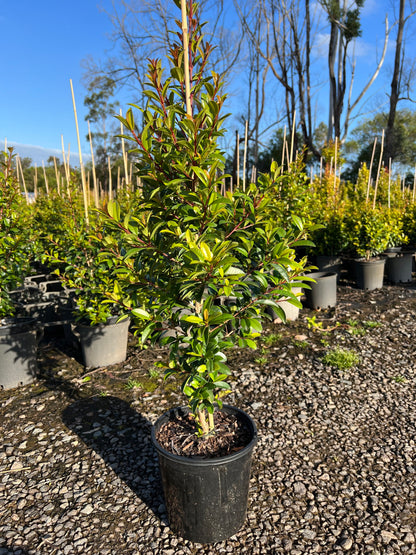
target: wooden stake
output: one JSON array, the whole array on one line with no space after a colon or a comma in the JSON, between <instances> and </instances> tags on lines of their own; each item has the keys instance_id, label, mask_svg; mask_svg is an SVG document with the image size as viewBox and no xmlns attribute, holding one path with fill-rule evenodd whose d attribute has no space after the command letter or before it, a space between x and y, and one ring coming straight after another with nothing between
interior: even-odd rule
<instances>
[{"instance_id":1,"label":"wooden stake","mask_svg":"<svg viewBox=\"0 0 416 555\"><path fill-rule=\"evenodd\" d=\"M112 200L112 180L111 167L110 156L108 156L108 192L109 200Z\"/></svg>"},{"instance_id":2,"label":"wooden stake","mask_svg":"<svg viewBox=\"0 0 416 555\"><path fill-rule=\"evenodd\" d=\"M285 158L286 144L287 140L286 133L286 124L284 127L283 139L282 148L281 171L282 174L283 172L283 170Z\"/></svg>"},{"instance_id":3,"label":"wooden stake","mask_svg":"<svg viewBox=\"0 0 416 555\"><path fill-rule=\"evenodd\" d=\"M188 116L192 117L192 108L191 103L190 84L189 61L189 48L188 27L186 5L186 0L181 0L181 6L182 28L183 39L184 61L185 88L186 104L186 111Z\"/></svg>"},{"instance_id":4,"label":"wooden stake","mask_svg":"<svg viewBox=\"0 0 416 555\"><path fill-rule=\"evenodd\" d=\"M49 189L47 177L45 168L44 161L42 161L42 165L43 169L45 183L46 193L48 197L49 195Z\"/></svg>"},{"instance_id":5,"label":"wooden stake","mask_svg":"<svg viewBox=\"0 0 416 555\"><path fill-rule=\"evenodd\" d=\"M20 157L18 155L16 158L16 165L18 170L20 169L24 191L26 199L27 204L29 204L29 197L25 182L25 180L21 163Z\"/></svg>"},{"instance_id":6,"label":"wooden stake","mask_svg":"<svg viewBox=\"0 0 416 555\"><path fill-rule=\"evenodd\" d=\"M320 185L322 185L323 166L323 159L321 155L320 162Z\"/></svg>"},{"instance_id":7,"label":"wooden stake","mask_svg":"<svg viewBox=\"0 0 416 555\"><path fill-rule=\"evenodd\" d=\"M377 137L375 137L370 164L368 181L367 186L366 202L370 201L369 200L369 194L371 181L372 169L377 141Z\"/></svg>"},{"instance_id":8,"label":"wooden stake","mask_svg":"<svg viewBox=\"0 0 416 555\"><path fill-rule=\"evenodd\" d=\"M71 92L72 96L76 128L78 145L79 156L81 175L83 193L84 207L86 225L89 226L88 202L88 198L87 185L86 183L84 167L82 159L82 155L78 122L76 107L75 99L72 82L72 79L70 79Z\"/></svg>"},{"instance_id":9,"label":"wooden stake","mask_svg":"<svg viewBox=\"0 0 416 555\"><path fill-rule=\"evenodd\" d=\"M98 188L96 174L93 145L92 141L92 137L90 127L90 123L88 119L88 130L90 146L91 153L92 167L93 176L94 194L95 207L98 208L99 206L99 201Z\"/></svg>"},{"instance_id":10,"label":"wooden stake","mask_svg":"<svg viewBox=\"0 0 416 555\"><path fill-rule=\"evenodd\" d=\"M245 125L245 133L244 146L243 167L243 190L245 193L246 187L246 167L247 153L248 133L248 120L246 120Z\"/></svg>"},{"instance_id":11,"label":"wooden stake","mask_svg":"<svg viewBox=\"0 0 416 555\"><path fill-rule=\"evenodd\" d=\"M69 189L69 183L70 179L69 170L67 167L65 153L63 136L61 133L61 138L62 158L64 167L66 183L67 185L67 189Z\"/></svg>"},{"instance_id":12,"label":"wooden stake","mask_svg":"<svg viewBox=\"0 0 416 555\"><path fill-rule=\"evenodd\" d=\"M377 194L378 184L382 162L382 159L384 147L384 130L383 128L382 133L381 148L378 166L377 175L375 186L374 196L373 201L373 209L375 209L376 199Z\"/></svg>"},{"instance_id":13,"label":"wooden stake","mask_svg":"<svg viewBox=\"0 0 416 555\"><path fill-rule=\"evenodd\" d=\"M57 185L57 190L59 197L60 195L60 177L57 166L56 159L57 158L53 157L54 163L55 174Z\"/></svg>"},{"instance_id":14,"label":"wooden stake","mask_svg":"<svg viewBox=\"0 0 416 555\"><path fill-rule=\"evenodd\" d=\"M415 201L416 187L416 166L415 164L414 175L413 187L412 198L413 202Z\"/></svg>"},{"instance_id":15,"label":"wooden stake","mask_svg":"<svg viewBox=\"0 0 416 555\"><path fill-rule=\"evenodd\" d=\"M239 134L237 130L236 133L236 147L237 165L237 188L239 187L239 167L240 163L239 150Z\"/></svg>"},{"instance_id":16,"label":"wooden stake","mask_svg":"<svg viewBox=\"0 0 416 555\"><path fill-rule=\"evenodd\" d=\"M391 160L391 156L389 159L389 170L388 187L388 208L390 211L390 202L391 184L391 166L392 168Z\"/></svg>"},{"instance_id":17,"label":"wooden stake","mask_svg":"<svg viewBox=\"0 0 416 555\"><path fill-rule=\"evenodd\" d=\"M292 127L291 142L290 154L289 163L291 164L293 160L294 140L295 134L296 114L296 110L294 111Z\"/></svg>"},{"instance_id":18,"label":"wooden stake","mask_svg":"<svg viewBox=\"0 0 416 555\"><path fill-rule=\"evenodd\" d=\"M37 197L37 166L35 162L34 167L35 170L34 175L34 192L35 200Z\"/></svg>"},{"instance_id":19,"label":"wooden stake","mask_svg":"<svg viewBox=\"0 0 416 555\"><path fill-rule=\"evenodd\" d=\"M124 170L126 187L128 184L128 174L127 155L125 149L125 144L123 136L121 140L122 144L122 153L124 165ZM121 135L123 135L124 129L122 122L120 122L120 125ZM120 116L122 116L122 111L120 108Z\"/></svg>"},{"instance_id":20,"label":"wooden stake","mask_svg":"<svg viewBox=\"0 0 416 555\"><path fill-rule=\"evenodd\" d=\"M334 157L335 155L334 162L334 183L333 190L334 202L335 200L336 192L337 178L337 174L336 176L337 170L337 159L338 141L338 137L335 137L335 152Z\"/></svg>"}]
</instances>

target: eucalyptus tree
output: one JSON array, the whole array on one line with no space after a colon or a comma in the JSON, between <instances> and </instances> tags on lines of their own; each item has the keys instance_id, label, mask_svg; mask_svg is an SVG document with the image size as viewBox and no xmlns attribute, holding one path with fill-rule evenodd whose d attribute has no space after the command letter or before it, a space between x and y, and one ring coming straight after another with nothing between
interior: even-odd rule
<instances>
[{"instance_id":1,"label":"eucalyptus tree","mask_svg":"<svg viewBox=\"0 0 416 555\"><path fill-rule=\"evenodd\" d=\"M328 47L329 101L329 108L327 141L336 140L342 143L347 137L351 115L354 110L359 104L379 73L384 61L387 49L389 33L387 15L385 22L385 36L382 54L374 71L353 100L352 91L354 81L356 62L353 55L351 60L352 72L347 76L347 61L350 56L350 52L355 40L360 37L362 32L360 19L365 0L318 0L326 15L330 26L330 33Z\"/></svg>"},{"instance_id":2,"label":"eucalyptus tree","mask_svg":"<svg viewBox=\"0 0 416 555\"><path fill-rule=\"evenodd\" d=\"M395 160L400 153L400 138L396 136L395 122L396 118L397 106L400 100L408 100L412 101L411 94L411 90L415 75L415 61L410 60L405 58L405 27L411 18L415 14L413 2L408 2L408 9L406 14L406 0L400 0L399 7L399 13L397 21L397 28L395 54L393 71L389 97L389 110L387 123L385 133L385 156L386 160Z\"/></svg>"}]
</instances>

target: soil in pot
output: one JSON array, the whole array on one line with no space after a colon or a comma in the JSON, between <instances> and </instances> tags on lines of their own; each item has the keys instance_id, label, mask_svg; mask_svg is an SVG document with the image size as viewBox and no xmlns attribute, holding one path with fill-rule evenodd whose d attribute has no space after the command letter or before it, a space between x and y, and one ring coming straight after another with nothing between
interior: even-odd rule
<instances>
[{"instance_id":1,"label":"soil in pot","mask_svg":"<svg viewBox=\"0 0 416 555\"><path fill-rule=\"evenodd\" d=\"M246 516L252 452L256 443L257 435L255 424L247 414L238 409L224 405L223 409L213 416L218 428L216 435L201 441L195 437L196 428L189 416L189 410L184 407L172 410L159 418L152 430L152 440L158 455L166 507L171 528L174 533L183 538L200 543L210 543L223 540L235 534L243 524Z\"/></svg>"}]
</instances>

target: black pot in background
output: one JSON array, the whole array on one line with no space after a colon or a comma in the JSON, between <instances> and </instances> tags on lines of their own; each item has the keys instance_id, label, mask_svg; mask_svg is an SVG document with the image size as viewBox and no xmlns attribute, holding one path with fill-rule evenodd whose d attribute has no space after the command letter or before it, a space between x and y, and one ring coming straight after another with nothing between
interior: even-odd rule
<instances>
[{"instance_id":1,"label":"black pot in background","mask_svg":"<svg viewBox=\"0 0 416 555\"><path fill-rule=\"evenodd\" d=\"M9 318L0 321L0 389L9 389L28 384L35 380L37 370L37 346L42 333L42 329L36 326L35 321L29 318Z\"/></svg>"},{"instance_id":2,"label":"black pot in background","mask_svg":"<svg viewBox=\"0 0 416 555\"><path fill-rule=\"evenodd\" d=\"M307 304L311 309L324 309L336 306L337 300L337 272L322 271L320 272L312 272L307 274L307 276L315 280L315 282L307 282L310 288L311 289L305 289L305 293Z\"/></svg>"},{"instance_id":3,"label":"black pot in background","mask_svg":"<svg viewBox=\"0 0 416 555\"><path fill-rule=\"evenodd\" d=\"M170 525L173 532L185 539L200 543L210 543L223 540L235 534L243 524L246 516L252 453L257 440L257 432L255 424L248 414L234 407L224 405L222 410L245 421L251 433L251 438L247 446L234 454L215 458L186 457L175 455L162 448L156 439L159 429L174 415L187 414L190 410L186 407L173 409L160 417L152 429L152 441L158 455L166 507Z\"/></svg>"},{"instance_id":4,"label":"black pot in background","mask_svg":"<svg viewBox=\"0 0 416 555\"><path fill-rule=\"evenodd\" d=\"M372 290L383 287L384 269L385 269L386 257L381 257L379 258L373 258L368 260L360 259L355 260L356 283L358 288L365 290Z\"/></svg>"},{"instance_id":5,"label":"black pot in background","mask_svg":"<svg viewBox=\"0 0 416 555\"><path fill-rule=\"evenodd\" d=\"M413 252L401 252L399 251L393 255L387 252L386 268L385 269L387 280L392 283L404 283L411 282L412 280Z\"/></svg>"}]
</instances>

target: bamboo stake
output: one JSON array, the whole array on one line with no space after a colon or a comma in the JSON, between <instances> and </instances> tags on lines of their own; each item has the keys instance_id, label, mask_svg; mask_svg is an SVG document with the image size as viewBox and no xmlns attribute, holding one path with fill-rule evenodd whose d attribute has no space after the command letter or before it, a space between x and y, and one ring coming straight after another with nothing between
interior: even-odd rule
<instances>
[{"instance_id":1,"label":"bamboo stake","mask_svg":"<svg viewBox=\"0 0 416 555\"><path fill-rule=\"evenodd\" d=\"M108 189L109 200L112 200L112 180L111 167L110 156L108 156L108 180L109 178L108 185Z\"/></svg>"},{"instance_id":2,"label":"bamboo stake","mask_svg":"<svg viewBox=\"0 0 416 555\"><path fill-rule=\"evenodd\" d=\"M367 185L366 204L369 200L369 194L371 181L372 169L377 141L377 137L375 137L370 164L368 181Z\"/></svg>"},{"instance_id":3,"label":"bamboo stake","mask_svg":"<svg viewBox=\"0 0 416 555\"><path fill-rule=\"evenodd\" d=\"M48 197L49 195L49 190L48 181L45 168L44 161L42 161L42 165L43 169L45 183L46 193Z\"/></svg>"},{"instance_id":4,"label":"bamboo stake","mask_svg":"<svg viewBox=\"0 0 416 555\"><path fill-rule=\"evenodd\" d=\"M25 182L21 161L19 156L16 157L16 163L18 171L20 168L20 171L22 179L23 187L26 199L27 204L29 204L29 197Z\"/></svg>"},{"instance_id":5,"label":"bamboo stake","mask_svg":"<svg viewBox=\"0 0 416 555\"><path fill-rule=\"evenodd\" d=\"M374 196L373 201L373 209L375 209L376 199L379 179L383 153L384 147L384 128L382 131L381 147L379 161L377 175L375 186Z\"/></svg>"},{"instance_id":6,"label":"bamboo stake","mask_svg":"<svg viewBox=\"0 0 416 555\"><path fill-rule=\"evenodd\" d=\"M390 210L390 203L391 185L391 170L392 166L391 157L389 159L389 169L388 188L388 210Z\"/></svg>"},{"instance_id":7,"label":"bamboo stake","mask_svg":"<svg viewBox=\"0 0 416 555\"><path fill-rule=\"evenodd\" d=\"M94 190L94 195L95 207L98 208L99 206L99 202L98 187L97 182L95 165L94 154L90 124L89 119L88 122L88 130L90 146L92 165L93 178Z\"/></svg>"},{"instance_id":8,"label":"bamboo stake","mask_svg":"<svg viewBox=\"0 0 416 555\"><path fill-rule=\"evenodd\" d=\"M121 191L120 190L120 184L121 186L120 179L120 166L118 167L117 176L117 192Z\"/></svg>"},{"instance_id":9,"label":"bamboo stake","mask_svg":"<svg viewBox=\"0 0 416 555\"><path fill-rule=\"evenodd\" d=\"M239 134L237 130L236 132L236 147L237 165L237 189L239 186L239 167L240 163L239 150Z\"/></svg>"},{"instance_id":10,"label":"bamboo stake","mask_svg":"<svg viewBox=\"0 0 416 555\"><path fill-rule=\"evenodd\" d=\"M413 203L415 201L416 185L416 166L415 164L414 175L413 188L412 199Z\"/></svg>"},{"instance_id":11,"label":"bamboo stake","mask_svg":"<svg viewBox=\"0 0 416 555\"><path fill-rule=\"evenodd\" d=\"M256 166L253 165L252 169L251 178L251 183L256 183L256 177L257 171Z\"/></svg>"},{"instance_id":12,"label":"bamboo stake","mask_svg":"<svg viewBox=\"0 0 416 555\"><path fill-rule=\"evenodd\" d=\"M65 174L66 183L67 185L67 189L69 189L69 183L70 177L69 172L69 168L67 168L65 153L63 136L61 133L61 138L62 156Z\"/></svg>"},{"instance_id":13,"label":"bamboo stake","mask_svg":"<svg viewBox=\"0 0 416 555\"><path fill-rule=\"evenodd\" d=\"M290 159L288 143L286 140L285 145L285 151L288 167L288 171L290 171ZM282 172L283 174L283 170L282 168Z\"/></svg>"},{"instance_id":14,"label":"bamboo stake","mask_svg":"<svg viewBox=\"0 0 416 555\"><path fill-rule=\"evenodd\" d=\"M189 61L189 48L188 27L186 7L186 0L181 0L181 7L182 27L183 39L184 61L185 86L186 104L186 111L188 116L192 117L192 108L191 103L190 84Z\"/></svg>"},{"instance_id":15,"label":"bamboo stake","mask_svg":"<svg viewBox=\"0 0 416 555\"><path fill-rule=\"evenodd\" d=\"M323 166L323 159L321 155L320 162L320 185L322 185Z\"/></svg>"},{"instance_id":16,"label":"bamboo stake","mask_svg":"<svg viewBox=\"0 0 416 555\"><path fill-rule=\"evenodd\" d=\"M129 179L131 186L131 192L135 191L134 190L133 181L132 176L133 178L133 164L134 163L130 162L130 172Z\"/></svg>"},{"instance_id":17,"label":"bamboo stake","mask_svg":"<svg viewBox=\"0 0 416 555\"><path fill-rule=\"evenodd\" d=\"M337 177L336 172L337 174L337 159L338 141L338 137L335 137L335 152L334 157L335 155L334 162L334 179L333 192L334 200L335 202L336 191Z\"/></svg>"},{"instance_id":18,"label":"bamboo stake","mask_svg":"<svg viewBox=\"0 0 416 555\"><path fill-rule=\"evenodd\" d=\"M35 162L34 167L35 170L34 175L34 195L36 200L38 192L37 189L37 180L38 182L37 173L37 166Z\"/></svg>"},{"instance_id":19,"label":"bamboo stake","mask_svg":"<svg viewBox=\"0 0 416 555\"><path fill-rule=\"evenodd\" d=\"M294 112L293 119L292 127L291 140L291 145L289 163L291 164L293 160L294 139L295 133L296 114L296 109Z\"/></svg>"},{"instance_id":20,"label":"bamboo stake","mask_svg":"<svg viewBox=\"0 0 416 555\"><path fill-rule=\"evenodd\" d=\"M79 156L83 194L84 206L86 225L89 226L88 201L87 187L86 183L84 167L82 159L82 156L80 139L76 106L75 99L72 82L72 79L70 79L70 83L73 103L73 107L75 119L76 128L78 145Z\"/></svg>"},{"instance_id":21,"label":"bamboo stake","mask_svg":"<svg viewBox=\"0 0 416 555\"><path fill-rule=\"evenodd\" d=\"M60 195L60 177L57 166L56 159L57 158L53 157L54 163L55 174L57 185L57 190L59 197Z\"/></svg>"},{"instance_id":22,"label":"bamboo stake","mask_svg":"<svg viewBox=\"0 0 416 555\"><path fill-rule=\"evenodd\" d=\"M127 159L127 155L125 149L125 144L123 136L121 139L122 145L122 153L124 165L124 171L126 186L128 185L128 174ZM121 134L122 136L124 131L124 127L121 121L120 120L120 126ZM122 111L120 108L120 116L122 116Z\"/></svg>"},{"instance_id":23,"label":"bamboo stake","mask_svg":"<svg viewBox=\"0 0 416 555\"><path fill-rule=\"evenodd\" d=\"M246 187L246 169L247 153L248 133L248 120L246 120L245 125L245 133L244 146L243 167L243 190L245 193Z\"/></svg>"},{"instance_id":24,"label":"bamboo stake","mask_svg":"<svg viewBox=\"0 0 416 555\"><path fill-rule=\"evenodd\" d=\"M287 139L286 134L286 125L285 123L283 137L282 150L281 169L281 173L283 173L284 162L285 158L285 152Z\"/></svg>"}]
</instances>

